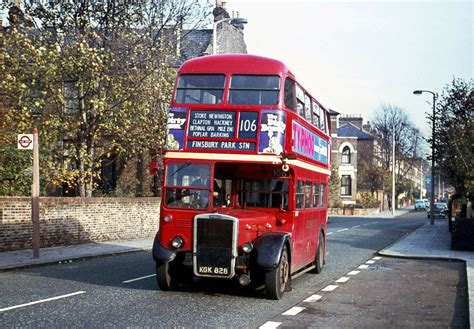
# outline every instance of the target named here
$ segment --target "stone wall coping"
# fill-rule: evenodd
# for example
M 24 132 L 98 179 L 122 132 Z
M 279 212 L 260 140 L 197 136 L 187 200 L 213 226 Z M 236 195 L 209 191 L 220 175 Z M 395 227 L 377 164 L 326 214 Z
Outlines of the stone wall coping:
M 124 203 L 160 203 L 161 199 L 160 197 L 94 197 L 90 198 L 72 197 L 40 197 L 40 203 L 45 204 L 63 204 L 68 205 L 73 204 L 97 204 Z M 18 202 L 27 203 L 31 202 L 31 197 L 8 197 L 2 196 L 0 199 L 0 204 L 5 203 Z

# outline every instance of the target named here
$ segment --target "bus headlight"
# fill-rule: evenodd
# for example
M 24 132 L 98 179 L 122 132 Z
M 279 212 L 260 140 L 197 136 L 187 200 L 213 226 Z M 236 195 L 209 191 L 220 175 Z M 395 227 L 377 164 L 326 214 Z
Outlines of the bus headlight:
M 242 248 L 243 252 L 248 253 L 249 253 L 253 250 L 253 246 L 251 242 L 247 242 L 243 244 Z
M 177 236 L 172 239 L 171 244 L 174 247 L 172 248 L 178 249 L 182 247 L 184 243 L 183 239 L 181 237 Z
M 167 223 L 171 222 L 172 218 L 172 216 L 168 215 L 167 215 L 163 217 L 163 221 Z

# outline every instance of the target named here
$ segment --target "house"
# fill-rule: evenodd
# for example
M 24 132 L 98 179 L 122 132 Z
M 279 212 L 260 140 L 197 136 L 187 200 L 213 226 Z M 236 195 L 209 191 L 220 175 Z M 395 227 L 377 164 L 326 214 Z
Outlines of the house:
M 175 39 L 171 42 L 175 45 L 176 59 L 170 64 L 177 68 L 187 60 L 194 58 L 213 54 L 213 29 L 201 29 L 187 30 L 178 28 L 175 33 L 170 34 L 170 38 Z M 218 24 L 216 28 L 216 42 L 218 46 L 215 54 L 242 53 L 247 53 L 247 47 L 244 40 L 243 28 L 242 24 L 236 25 L 232 25 L 227 20 Z M 215 22 L 227 18 L 231 18 L 226 8 L 226 1 L 216 0 L 216 5 L 213 11 L 213 21 Z
M 391 175 L 391 167 L 388 171 L 383 169 L 382 159 L 391 158 L 391 154 L 384 153 L 379 140 L 372 132 L 370 125 L 364 122 L 362 116 L 357 114 L 343 115 L 330 109 L 331 126 L 333 129 L 331 133 L 333 166 L 337 169 L 340 181 L 340 189 L 339 193 L 340 199 L 344 205 L 354 205 L 357 201 L 362 199 L 363 194 L 369 194 L 372 199 L 378 201 L 380 209 L 388 209 L 388 195 L 384 191 L 391 190 L 391 180 L 387 182 L 387 174 Z M 420 166 L 414 166 L 406 161 L 396 157 L 396 172 L 397 186 L 403 186 L 403 191 L 398 190 L 398 204 L 406 206 L 411 196 L 420 197 L 422 163 L 422 159 L 418 159 Z
M 174 53 L 170 55 L 167 64 L 173 68 L 177 68 L 185 61 L 196 57 L 208 55 L 213 53 L 213 29 L 186 30 L 179 26 L 165 27 L 164 31 L 165 35 L 173 46 Z M 247 53 L 247 48 L 244 40 L 243 29 L 242 25 L 233 26 L 227 21 L 217 24 L 217 38 L 218 49 L 217 53 Z M 101 166 L 98 170 L 100 176 L 97 180 L 100 184 L 100 189 L 105 192 L 113 191 L 118 186 L 117 182 L 120 180 L 119 169 L 121 165 L 125 161 L 115 158 L 112 153 L 112 157 L 104 159 Z M 126 174 L 129 176 L 137 176 L 127 180 L 134 183 L 127 185 L 128 193 L 133 190 L 132 186 L 136 181 L 140 181 L 140 186 L 144 186 L 151 185 L 155 186 L 158 184 L 148 184 L 142 181 L 150 179 L 141 173 L 140 178 L 138 173 L 141 169 L 146 167 L 142 163 L 150 159 L 141 159 L 137 161 L 137 166 L 131 165 L 127 166 L 131 172 Z M 0 144 L 5 139 L 6 133 L 6 127 L 3 127 L 4 120 L 3 119 L 8 110 L 8 104 L 3 103 L 8 99 L 8 95 L 1 95 L 0 104 Z M 225 1 L 216 0 L 216 6 L 213 11 L 213 17 L 214 23 L 230 16 L 226 9 Z M 12 18 L 23 19 L 24 17 L 21 7 L 21 1 L 16 1 L 10 10 L 11 13 L 16 15 L 10 15 L 9 20 Z M 76 195 L 74 189 L 70 190 L 65 186 L 47 192 L 48 194 L 63 195 Z M 64 81 L 65 90 L 69 82 Z M 139 168 L 135 171 L 130 169 L 135 167 Z M 74 101 L 78 100 L 74 97 L 72 97 Z M 65 108 L 65 112 L 68 112 L 68 108 Z M 65 137 L 63 143 L 67 141 Z
M 363 124 L 363 118 L 359 115 L 348 115 L 344 116 L 334 110 L 330 110 L 331 127 L 333 127 L 331 134 L 332 142 L 332 152 L 333 166 L 337 169 L 340 180 L 340 196 L 341 200 L 344 205 L 351 205 L 355 204 L 358 196 L 358 167 L 360 162 L 368 158 L 374 159 L 374 155 L 377 145 L 376 138 L 367 131 L 368 126 Z M 364 149 L 363 160 L 359 151 Z

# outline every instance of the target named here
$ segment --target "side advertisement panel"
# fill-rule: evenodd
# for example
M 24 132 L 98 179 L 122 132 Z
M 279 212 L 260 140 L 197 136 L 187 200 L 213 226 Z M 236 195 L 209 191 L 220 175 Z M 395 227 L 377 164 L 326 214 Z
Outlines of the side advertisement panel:
M 328 142 L 316 134 L 312 132 L 298 123 L 294 121 L 292 123 L 292 148 L 293 152 L 300 154 L 312 159 L 320 162 L 326 165 L 328 164 Z
M 166 139 L 166 150 L 183 150 L 184 146 L 184 141 L 187 117 L 188 110 L 184 108 L 173 108 L 168 111 L 167 129 L 168 131 Z

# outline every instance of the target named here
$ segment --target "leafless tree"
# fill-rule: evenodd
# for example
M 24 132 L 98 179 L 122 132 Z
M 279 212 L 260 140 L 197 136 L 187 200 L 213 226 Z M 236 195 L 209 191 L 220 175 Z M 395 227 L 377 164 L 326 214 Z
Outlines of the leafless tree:
M 414 167 L 419 165 L 419 160 L 423 152 L 423 138 L 418 128 L 414 126 L 405 110 L 395 105 L 387 104 L 383 104 L 375 111 L 372 122 L 373 134 L 377 137 L 380 148 L 379 160 L 381 167 L 385 172 L 385 176 L 391 172 L 393 162 L 392 153 L 393 143 L 395 143 L 395 148 L 396 196 L 408 190 L 411 185 L 410 179 L 407 177 Z M 389 187 L 386 183 L 384 187 L 389 193 Z

